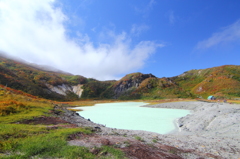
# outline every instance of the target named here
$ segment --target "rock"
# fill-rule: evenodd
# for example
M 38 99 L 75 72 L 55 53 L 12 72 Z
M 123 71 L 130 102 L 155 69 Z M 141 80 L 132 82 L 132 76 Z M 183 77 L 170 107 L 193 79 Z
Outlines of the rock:
M 184 124 L 180 124 L 179 127 L 182 127 L 183 125 Z

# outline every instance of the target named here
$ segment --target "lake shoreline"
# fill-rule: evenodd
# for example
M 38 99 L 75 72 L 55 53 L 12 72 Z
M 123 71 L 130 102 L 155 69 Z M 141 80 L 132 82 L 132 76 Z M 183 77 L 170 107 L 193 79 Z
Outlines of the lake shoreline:
M 172 132 L 168 134 L 160 134 L 151 132 L 134 130 L 127 130 L 110 128 L 103 126 L 105 125 L 96 124 L 80 116 L 76 113 L 71 111 L 66 111 L 65 115 L 62 118 L 77 125 L 81 127 L 91 127 L 94 129 L 101 130 L 96 132 L 98 135 L 111 137 L 112 136 L 125 136 L 129 138 L 134 138 L 138 136 L 146 143 L 155 145 L 156 144 L 161 144 L 159 143 L 180 149 L 186 153 L 182 153 L 182 158 L 196 158 L 200 157 L 207 158 L 240 158 L 240 105 L 224 103 L 212 103 L 195 101 L 193 102 L 180 102 L 164 103 L 153 105 L 145 105 L 144 107 L 160 108 L 183 109 L 191 110 L 191 113 L 184 117 L 178 119 L 178 126 L 181 131 L 176 132 Z
M 84 110 L 80 112 L 76 111 L 78 113 L 83 117 L 91 119 L 93 122 L 102 124 L 107 126 L 107 127 L 120 129 L 131 130 L 140 130 L 159 133 L 162 134 L 166 134 L 174 132 L 178 130 L 178 125 L 177 127 L 176 119 L 185 116 L 190 113 L 189 110 L 171 109 L 164 108 L 160 109 L 155 109 L 145 106 L 149 103 L 141 102 L 120 102 L 116 103 L 105 103 L 97 104 L 93 107 L 87 107 L 81 108 Z M 78 109 L 81 107 L 77 107 L 74 109 Z

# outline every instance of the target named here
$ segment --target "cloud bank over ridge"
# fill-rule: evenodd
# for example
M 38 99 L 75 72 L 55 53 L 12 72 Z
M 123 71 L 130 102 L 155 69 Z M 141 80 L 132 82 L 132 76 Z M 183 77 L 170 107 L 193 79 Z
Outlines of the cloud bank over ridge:
M 90 37 L 85 33 L 79 33 L 79 36 L 72 37 L 66 33 L 68 33 L 68 29 L 67 25 L 69 20 L 68 15 L 64 14 L 61 7 L 62 5 L 56 5 L 56 0 L 26 0 L 22 1 L 16 0 L 2 0 L 0 3 L 0 50 L 10 55 L 15 56 L 30 62 L 39 64 L 52 66 L 70 73 L 77 74 L 102 80 L 113 79 L 118 78 L 118 75 L 127 73 L 142 68 L 150 55 L 154 53 L 158 47 L 163 47 L 163 44 L 158 44 L 153 41 L 141 41 L 133 46 L 131 37 L 124 31 L 120 33 L 116 33 L 112 32 L 110 38 L 112 42 L 106 43 L 99 42 L 97 46 L 93 44 Z M 105 36 L 110 36 L 107 32 Z

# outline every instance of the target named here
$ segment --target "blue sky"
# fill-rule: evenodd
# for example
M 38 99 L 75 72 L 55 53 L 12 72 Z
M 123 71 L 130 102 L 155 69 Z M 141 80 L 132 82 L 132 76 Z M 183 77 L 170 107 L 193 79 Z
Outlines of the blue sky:
M 150 73 L 158 77 L 170 77 L 179 75 L 186 71 L 193 69 L 202 69 L 224 65 L 239 65 L 240 53 L 240 0 L 143 0 L 139 1 L 133 0 L 64 0 L 2 0 L 0 3 L 0 51 L 11 56 L 17 57 L 31 63 L 51 66 L 62 70 L 68 72 L 102 80 L 114 79 L 118 79 L 129 73 L 137 72 Z

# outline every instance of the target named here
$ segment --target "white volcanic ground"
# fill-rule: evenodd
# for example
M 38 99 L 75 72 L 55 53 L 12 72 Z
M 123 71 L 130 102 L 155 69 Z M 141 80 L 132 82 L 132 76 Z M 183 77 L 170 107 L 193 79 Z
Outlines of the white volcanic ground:
M 179 131 L 175 131 L 167 135 L 163 135 L 155 133 L 151 133 L 142 131 L 134 131 L 128 132 L 132 135 L 141 136 L 144 140 L 148 141 L 152 139 L 157 139 L 163 144 L 165 144 L 179 148 L 194 151 L 195 155 L 202 153 L 207 153 L 215 155 L 221 158 L 231 159 L 236 159 L 240 158 L 240 105 L 235 104 L 223 103 L 215 103 L 201 102 L 195 101 L 197 102 L 177 102 L 165 103 L 153 105 L 148 105 L 145 107 L 160 108 L 185 109 L 191 110 L 191 114 L 176 120 L 176 125 L 179 129 Z M 185 153 L 187 155 L 183 158 L 195 158 L 196 156 Z M 210 155 L 209 158 L 213 158 Z
M 194 102 L 174 102 L 170 103 L 166 103 L 154 105 L 150 105 L 147 107 L 158 108 L 162 108 L 185 109 L 192 110 L 191 114 L 181 118 L 176 121 L 179 131 L 166 135 L 158 135 L 159 139 L 160 138 L 169 145 L 186 149 L 194 149 L 196 151 L 213 154 L 223 158 L 231 158 L 236 159 L 240 158 L 240 105 L 235 104 L 223 103 Z
M 187 151 L 181 156 L 184 158 L 213 158 L 240 159 L 240 105 L 235 104 L 223 103 L 211 103 L 205 102 L 195 101 L 193 102 L 177 102 L 165 103 L 153 105 L 147 105 L 144 107 L 151 107 L 154 109 L 162 108 L 181 109 L 186 109 L 191 110 L 191 114 L 176 120 L 176 124 L 177 130 L 169 134 L 161 134 L 143 131 L 126 130 L 109 128 L 99 125 L 91 125 L 92 123 L 86 123 L 86 125 L 97 126 L 101 127 L 101 132 L 98 134 L 110 136 L 116 134 L 129 137 L 139 136 L 143 140 L 148 143 L 153 144 L 157 141 L 159 143 L 164 144 L 178 148 Z M 80 118 L 75 118 L 76 121 L 80 122 Z

